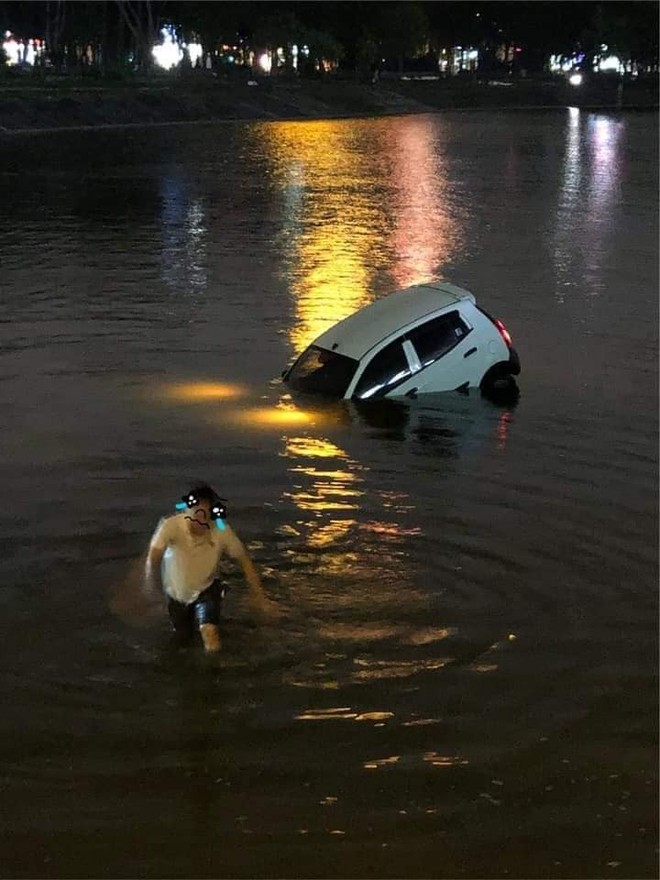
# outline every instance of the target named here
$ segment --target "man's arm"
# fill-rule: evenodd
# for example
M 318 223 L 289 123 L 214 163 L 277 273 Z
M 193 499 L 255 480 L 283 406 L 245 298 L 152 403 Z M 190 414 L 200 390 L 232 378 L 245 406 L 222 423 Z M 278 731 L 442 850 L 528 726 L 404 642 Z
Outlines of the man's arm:
M 167 548 L 172 542 L 174 538 L 172 527 L 173 518 L 168 517 L 161 519 L 151 539 L 147 553 L 144 576 L 144 592 L 153 599 L 156 595 L 162 599 L 163 587 L 161 575 L 161 564 Z
M 260 614 L 272 618 L 279 617 L 281 613 L 277 604 L 266 596 L 258 572 L 244 546 L 241 544 L 241 549 L 234 557 L 241 567 L 248 586 L 248 600 L 254 610 Z
M 272 619 L 278 617 L 281 613 L 277 604 L 266 596 L 258 573 L 244 545 L 231 527 L 227 526 L 223 534 L 223 551 L 241 566 L 248 588 L 248 600 L 254 611 Z
M 162 594 L 163 587 L 161 576 L 161 564 L 165 550 L 157 546 L 151 546 L 148 552 L 145 567 L 145 591 L 149 594 L 153 595 L 155 593 Z

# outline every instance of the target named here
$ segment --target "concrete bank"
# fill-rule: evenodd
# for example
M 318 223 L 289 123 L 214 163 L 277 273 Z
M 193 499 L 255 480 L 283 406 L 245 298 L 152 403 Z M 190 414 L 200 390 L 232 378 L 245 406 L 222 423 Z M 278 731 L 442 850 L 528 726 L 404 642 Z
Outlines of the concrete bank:
M 160 125 L 238 120 L 293 120 L 380 116 L 455 110 L 497 109 L 518 110 L 546 109 L 570 106 L 614 110 L 658 108 L 658 82 L 634 82 L 621 88 L 617 82 L 604 80 L 576 88 L 563 81 L 476 82 L 400 80 L 396 79 L 367 84 L 348 81 L 303 81 L 289 82 L 273 80 L 230 82 L 204 76 L 175 80 L 153 79 L 122 84 L 66 79 L 37 81 L 28 77 L 0 79 L 0 129 L 5 135 L 29 131 L 127 126 Z

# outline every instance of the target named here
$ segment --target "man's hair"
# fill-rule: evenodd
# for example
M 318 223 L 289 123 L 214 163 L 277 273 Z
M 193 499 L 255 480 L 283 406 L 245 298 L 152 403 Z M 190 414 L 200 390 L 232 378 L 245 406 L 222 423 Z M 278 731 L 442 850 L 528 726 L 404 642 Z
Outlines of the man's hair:
M 192 486 L 188 494 L 193 495 L 199 500 L 206 500 L 211 504 L 215 503 L 219 496 L 215 490 L 208 484 L 203 482 L 199 482 Z

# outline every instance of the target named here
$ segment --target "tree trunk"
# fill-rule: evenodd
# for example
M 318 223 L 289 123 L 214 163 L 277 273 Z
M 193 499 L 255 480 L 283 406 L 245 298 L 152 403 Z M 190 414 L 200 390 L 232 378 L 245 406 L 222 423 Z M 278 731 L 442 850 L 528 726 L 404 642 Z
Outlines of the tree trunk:
M 135 60 L 138 67 L 144 71 L 149 71 L 153 66 L 153 57 L 152 50 L 156 35 L 156 25 L 150 0 L 131 2 L 131 0 L 116 0 L 122 21 L 127 27 L 133 40 Z
M 46 2 L 46 44 L 49 55 L 54 66 L 59 69 L 63 66 L 64 60 L 64 55 L 62 43 L 62 37 L 64 28 L 65 14 L 65 7 L 64 0 L 55 0 L 55 3 Z

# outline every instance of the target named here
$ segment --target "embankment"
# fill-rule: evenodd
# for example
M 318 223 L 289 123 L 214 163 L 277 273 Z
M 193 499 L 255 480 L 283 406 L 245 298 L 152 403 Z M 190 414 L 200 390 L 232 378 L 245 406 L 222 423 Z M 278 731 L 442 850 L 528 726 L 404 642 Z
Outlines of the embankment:
M 0 78 L 0 130 L 5 133 L 68 128 L 239 120 L 318 119 L 434 112 L 450 109 L 528 109 L 570 106 L 604 109 L 658 109 L 658 84 L 656 80 L 638 81 L 622 85 L 616 80 L 597 78 L 579 87 L 570 86 L 565 80 L 522 80 L 515 82 L 460 80 L 382 80 L 375 84 L 327 79 L 319 81 L 289 81 L 272 79 L 231 81 L 204 75 L 173 79 L 154 78 L 118 83 L 67 77 L 48 77 L 41 79 L 28 74 Z

